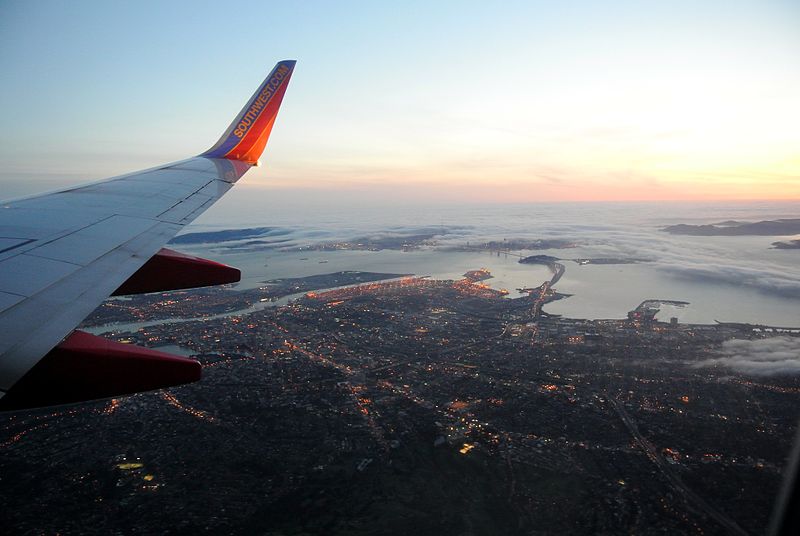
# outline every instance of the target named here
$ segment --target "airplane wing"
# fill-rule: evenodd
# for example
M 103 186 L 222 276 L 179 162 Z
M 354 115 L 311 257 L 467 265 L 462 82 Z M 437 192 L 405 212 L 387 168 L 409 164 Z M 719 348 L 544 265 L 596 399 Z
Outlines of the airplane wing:
M 200 378 L 200 365 L 196 361 L 106 340 L 73 329 L 109 296 L 185 288 L 238 281 L 241 273 L 232 267 L 167 250 L 161 247 L 223 195 L 257 162 L 266 144 L 296 62 L 280 61 L 213 147 L 197 157 L 71 189 L 0 204 L 0 410 L 58 404 L 119 395 L 194 381 Z

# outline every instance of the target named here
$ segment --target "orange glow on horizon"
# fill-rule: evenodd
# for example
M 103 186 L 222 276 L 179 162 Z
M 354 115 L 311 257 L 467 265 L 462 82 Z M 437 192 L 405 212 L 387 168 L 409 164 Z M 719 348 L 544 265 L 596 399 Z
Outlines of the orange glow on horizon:
M 614 177 L 616 178 L 590 180 L 580 179 L 551 182 L 516 180 L 481 181 L 452 178 L 438 180 L 408 180 L 383 178 L 375 181 L 331 180 L 310 180 L 296 181 L 291 179 L 255 181 L 241 184 L 240 189 L 300 191 L 322 195 L 335 194 L 357 194 L 368 198 L 429 202 L 480 202 L 503 203 L 570 202 L 637 202 L 660 201 L 791 201 L 800 200 L 800 172 L 796 178 L 764 179 L 751 180 L 716 178 L 712 181 L 700 179 L 693 180 L 661 180 Z

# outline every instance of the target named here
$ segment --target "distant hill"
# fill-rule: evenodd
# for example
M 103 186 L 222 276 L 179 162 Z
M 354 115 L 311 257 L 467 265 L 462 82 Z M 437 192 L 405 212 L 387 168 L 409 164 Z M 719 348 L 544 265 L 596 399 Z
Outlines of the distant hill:
M 233 229 L 217 231 L 189 233 L 175 237 L 169 242 L 172 244 L 192 244 L 215 243 L 248 239 L 250 238 L 263 237 L 266 235 L 287 234 L 289 230 L 266 227 L 258 227 L 254 228 Z
M 499 241 L 491 241 L 473 246 L 478 249 L 497 250 L 508 250 L 512 251 L 517 250 L 558 249 L 572 248 L 576 247 L 576 241 L 569 239 L 513 239 L 505 240 Z
M 554 263 L 560 260 L 559 258 L 547 255 L 533 255 L 521 259 L 517 262 L 524 264 L 549 264 Z
M 772 242 L 773 249 L 800 249 L 800 239 L 794 239 L 796 240 Z
M 661 230 L 672 234 L 702 236 L 769 236 L 790 235 L 800 233 L 800 219 L 780 219 L 755 222 L 742 222 L 728 221 L 715 224 L 699 225 L 678 224 L 666 227 Z

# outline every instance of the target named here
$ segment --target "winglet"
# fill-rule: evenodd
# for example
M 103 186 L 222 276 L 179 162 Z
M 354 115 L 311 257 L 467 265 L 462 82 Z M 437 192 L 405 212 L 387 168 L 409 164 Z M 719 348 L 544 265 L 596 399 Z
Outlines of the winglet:
M 278 63 L 272 71 L 214 146 L 199 156 L 243 161 L 252 164 L 256 164 L 265 147 L 277 115 L 281 103 L 296 62 L 292 60 L 285 60 Z

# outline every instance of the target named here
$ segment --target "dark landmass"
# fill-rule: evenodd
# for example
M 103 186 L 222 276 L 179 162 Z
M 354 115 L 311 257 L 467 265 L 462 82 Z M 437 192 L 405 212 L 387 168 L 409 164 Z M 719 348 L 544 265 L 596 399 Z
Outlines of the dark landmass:
M 505 251 L 533 250 L 544 249 L 564 249 L 577 247 L 577 243 L 573 240 L 569 239 L 509 239 L 511 240 L 494 241 L 490 241 L 482 243 L 468 243 L 463 246 L 456 246 L 454 250 L 465 250 L 469 251 L 474 250 Z
M 572 260 L 580 265 L 597 264 L 633 264 L 643 262 L 647 262 L 640 259 L 633 259 L 611 258 L 577 258 Z
M 431 233 L 370 236 L 361 237 L 350 240 L 309 245 L 296 248 L 293 250 L 300 251 L 324 251 L 347 250 L 378 251 L 386 249 L 391 250 L 413 250 L 425 246 L 431 246 L 436 245 L 434 238 L 443 234 L 443 232 L 432 233 Z
M 427 246 L 438 246 L 437 238 L 448 234 L 453 230 L 464 229 L 457 226 L 443 226 L 432 228 L 420 228 L 413 231 L 391 229 L 370 235 L 350 239 L 287 247 L 293 240 L 289 238 L 280 238 L 292 232 L 286 229 L 262 227 L 190 233 L 176 237 L 169 243 L 176 244 L 210 244 L 214 243 L 248 241 L 224 246 L 226 249 L 254 251 L 280 248 L 289 251 L 320 251 L 353 250 L 379 251 L 384 249 L 395 250 L 412 250 Z M 575 241 L 568 239 L 512 239 L 474 244 L 468 243 L 464 246 L 456 246 L 451 249 L 458 251 L 489 250 L 490 251 L 501 250 L 505 251 L 576 248 Z
M 765 236 L 788 235 L 800 233 L 800 219 L 780 219 L 755 222 L 739 222 L 731 221 L 705 225 L 696 225 L 680 224 L 666 227 L 661 229 L 671 234 L 702 236 Z
M 284 248 L 289 243 L 294 241 L 290 238 L 280 238 L 273 240 L 249 240 L 244 242 L 222 246 L 224 249 L 237 251 L 235 250 L 254 252 L 264 250 L 270 250 L 278 248 Z
M 533 255 L 527 257 L 521 258 L 518 262 L 522 264 L 539 264 L 550 265 L 557 262 L 561 259 L 551 256 L 547 255 Z
M 91 327 L 114 323 L 125 323 L 182 318 L 193 318 L 206 317 L 243 310 L 258 302 L 273 301 L 289 295 L 321 289 L 401 277 L 406 274 L 393 274 L 355 271 L 345 271 L 300 278 L 277 279 L 264 281 L 264 287 L 240 291 L 235 290 L 235 285 L 139 295 L 106 301 L 81 323 L 81 327 Z
M 184 290 L 161 293 L 144 294 L 115 299 L 107 300 L 83 321 L 79 327 L 92 327 L 112 323 L 125 323 L 182 318 L 209 317 L 217 314 L 228 313 L 247 308 L 256 300 L 244 293 L 232 290 L 233 285 Z M 266 296 L 269 300 L 273 296 Z
M 667 305 L 679 307 L 683 307 L 691 303 L 685 301 L 658 299 L 647 299 L 642 302 L 633 310 L 628 313 L 628 319 L 633 321 L 642 322 L 647 322 L 651 323 L 656 322 L 655 317 L 659 312 L 662 305 Z
M 320 251 L 351 250 L 378 251 L 387 249 L 392 250 L 410 251 L 425 247 L 438 245 L 437 238 L 459 230 L 467 229 L 470 227 L 458 226 L 444 226 L 410 228 L 390 228 L 365 236 L 348 239 L 301 246 L 292 250 L 299 251 L 313 250 Z
M 269 288 L 258 289 L 259 291 L 268 290 L 271 295 L 283 296 L 312 290 L 325 289 L 342 286 L 409 276 L 411 274 L 395 274 L 355 271 L 341 271 L 332 273 L 295 278 L 273 279 L 262 282 Z
M 115 337 L 142 345 L 176 344 L 190 349 L 204 364 L 204 380 L 184 387 L 68 407 L 0 415 L 0 506 L 5 534 L 229 534 L 304 535 L 475 534 L 523 536 L 534 534 L 758 534 L 765 530 L 795 429 L 800 379 L 789 375 L 753 379 L 724 368 L 690 366 L 710 358 L 726 339 L 765 337 L 744 326 L 667 325 L 645 315 L 634 319 L 589 321 L 546 315 L 540 307 L 558 295 L 547 282 L 523 298 L 507 299 L 478 282 L 407 278 L 311 294 L 285 306 L 263 309 L 247 315 L 199 322 L 163 324 Z M 185 314 L 197 316 L 209 297 L 223 311 L 237 293 L 200 288 Z M 185 300 L 171 292 L 141 306 L 152 312 Z M 636 309 L 649 311 L 665 300 L 648 300 Z M 300 278 L 275 282 L 304 286 Z
M 258 227 L 254 228 L 234 229 L 227 230 L 189 233 L 175 237 L 170 242 L 170 244 L 192 244 L 215 243 L 230 241 L 241 240 L 269 235 L 281 235 L 288 234 L 290 231 L 286 229 L 282 229 L 266 227 Z
M 793 239 L 795 240 L 773 242 L 771 246 L 775 249 L 800 249 L 800 239 Z
M 462 276 L 471 281 L 477 282 L 486 280 L 494 277 L 487 269 L 483 268 L 476 270 L 469 270 Z
M 550 288 L 558 282 L 565 272 L 566 268 L 564 264 L 560 263 L 558 258 L 547 255 L 535 255 L 522 258 L 517 262 L 523 264 L 537 264 L 546 265 L 554 275 L 549 282 L 545 283 L 548 287 L 546 290 L 551 290 Z
M 639 308 L 647 307 L 655 305 L 655 306 L 663 304 L 682 307 L 690 304 L 690 302 L 678 300 L 656 299 L 647 299 L 642 302 L 638 307 Z

